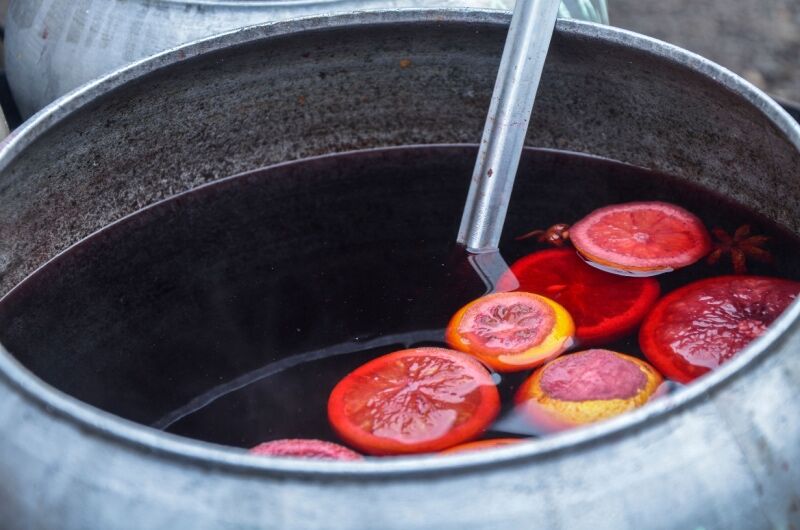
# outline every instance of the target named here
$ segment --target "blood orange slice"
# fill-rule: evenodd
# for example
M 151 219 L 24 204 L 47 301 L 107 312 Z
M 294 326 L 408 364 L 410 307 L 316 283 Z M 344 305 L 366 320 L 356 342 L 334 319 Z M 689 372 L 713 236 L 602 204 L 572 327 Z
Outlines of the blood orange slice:
M 330 460 L 361 460 L 363 456 L 341 445 L 316 439 L 281 439 L 262 443 L 250 449 L 249 452 L 256 455 L 290 457 Z
M 660 300 L 642 324 L 639 337 L 640 345 L 647 359 L 667 377 L 682 383 L 687 383 L 717 367 L 731 358 L 766 329 L 800 293 L 800 282 L 761 276 L 736 276 L 716 277 L 698 281 L 679 288 Z
M 457 453 L 490 449 L 515 444 L 523 441 L 523 439 L 515 438 L 496 438 L 494 439 L 481 440 L 458 445 L 441 452 L 444 454 Z
M 370 361 L 349 374 L 336 385 L 329 398 L 328 405 L 329 420 L 338 434 L 349 444 L 371 454 L 400 454 L 438 451 L 474 438 L 486 429 L 498 413 L 500 404 L 499 395 L 490 373 L 476 360 L 461 353 L 441 348 L 417 348 L 395 352 Z
M 525 381 L 516 395 L 516 400 L 522 410 L 539 429 L 545 432 L 557 431 L 609 418 L 644 405 L 656 392 L 663 381 L 661 375 L 648 363 L 627 355 L 603 349 L 593 349 L 563 356 L 544 365 Z
M 519 284 L 518 290 L 539 294 L 548 297 L 562 305 L 573 318 L 576 328 L 576 337 L 581 346 L 602 344 L 621 338 L 633 332 L 656 301 L 660 292 L 659 282 L 652 278 L 631 278 L 610 274 L 587 265 L 572 249 L 565 248 L 539 251 L 520 259 L 511 266 L 511 272 Z M 500 279 L 497 290 L 505 290 L 504 284 L 514 285 L 510 275 Z
M 574 341 L 574 323 L 566 309 L 549 298 L 526 292 L 502 292 L 488 295 L 473 301 L 462 308 L 453 316 L 446 330 L 446 340 L 451 347 L 475 356 L 498 371 L 517 371 L 532 368 L 560 354 L 570 347 Z
M 665 202 L 632 202 L 604 207 L 594 211 L 570 228 L 570 239 L 575 247 L 591 264 L 618 274 L 635 275 L 651 275 L 663 273 L 695 263 L 710 251 L 710 238 L 707 230 L 698 218 L 683 208 Z

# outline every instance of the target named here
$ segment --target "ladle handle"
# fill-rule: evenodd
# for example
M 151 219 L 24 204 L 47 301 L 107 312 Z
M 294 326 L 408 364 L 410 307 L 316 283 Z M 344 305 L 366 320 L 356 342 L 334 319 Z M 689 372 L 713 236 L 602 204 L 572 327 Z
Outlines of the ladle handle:
M 475 167 L 459 230 L 458 241 L 470 251 L 478 253 L 497 250 L 535 98 L 556 20 L 560 0 L 517 0 L 503 52 Z

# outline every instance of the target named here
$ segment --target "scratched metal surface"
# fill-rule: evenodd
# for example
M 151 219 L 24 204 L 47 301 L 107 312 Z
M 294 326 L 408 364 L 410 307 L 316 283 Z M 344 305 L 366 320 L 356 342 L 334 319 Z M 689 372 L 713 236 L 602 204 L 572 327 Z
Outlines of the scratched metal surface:
M 728 364 L 695 385 L 616 420 L 542 440 L 492 451 L 444 458 L 414 457 L 351 464 L 252 458 L 241 451 L 178 438 L 117 418 L 56 392 L 20 366 L 6 351 L 0 352 L 0 507 L 7 528 L 320 528 L 631 528 L 789 528 L 800 525 L 800 373 L 800 305 L 795 304 L 766 334 Z M 455 10 L 388 12 L 304 20 L 253 27 L 168 52 L 120 71 L 50 106 L 0 147 L 0 260 L 3 291 L 71 243 L 137 208 L 205 182 L 286 159 L 357 148 L 422 143 L 475 143 L 479 137 L 508 18 L 500 13 Z M 561 21 L 555 35 L 528 144 L 582 151 L 659 169 L 714 188 L 753 207 L 798 233 L 800 129 L 779 107 L 741 79 L 696 56 L 652 40 L 601 26 Z
M 23 117 L 28 117 L 58 97 L 90 80 L 133 61 L 186 42 L 243 26 L 314 15 L 378 9 L 423 7 L 427 8 L 470 7 L 510 11 L 514 0 L 200 0 L 16 0 L 9 3 L 6 25 L 6 67 L 11 87 Z M 559 16 L 607 23 L 605 0 L 562 0 Z

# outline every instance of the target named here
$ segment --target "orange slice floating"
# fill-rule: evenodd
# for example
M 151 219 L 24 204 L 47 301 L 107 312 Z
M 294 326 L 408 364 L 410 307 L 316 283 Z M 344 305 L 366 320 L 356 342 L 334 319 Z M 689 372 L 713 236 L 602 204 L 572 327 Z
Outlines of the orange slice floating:
M 498 290 L 511 290 L 518 282 L 520 291 L 535 293 L 551 298 L 565 307 L 572 317 L 576 326 L 576 339 L 582 347 L 606 344 L 632 333 L 659 297 L 660 287 L 655 278 L 635 278 L 606 273 L 589 265 L 570 248 L 540 250 L 524 257 L 513 264 L 510 270 L 498 283 Z
M 398 351 L 377 358 L 361 366 L 342 379 L 333 390 L 328 400 L 328 415 L 330 423 L 339 436 L 349 444 L 367 453 L 379 455 L 434 452 L 468 441 L 478 436 L 492 423 L 501 408 L 499 394 L 489 371 L 475 359 L 462 353 L 442 348 L 423 347 Z
M 496 438 L 494 439 L 481 440 L 462 444 L 450 448 L 441 452 L 443 454 L 457 453 L 484 450 L 515 444 L 523 441 L 523 439 L 517 438 Z
M 544 432 L 553 432 L 606 419 L 642 406 L 656 393 L 663 381 L 662 376 L 649 364 L 633 357 L 604 349 L 593 349 L 563 356 L 546 364 L 525 381 L 517 393 L 516 400 L 521 410 L 534 425 Z
M 249 452 L 254 455 L 288 457 L 327 460 L 359 460 L 363 459 L 362 455 L 338 444 L 316 439 L 281 439 L 262 443 L 250 449 Z
M 800 294 L 800 282 L 770 277 L 732 275 L 709 278 L 688 284 L 670 293 L 659 301 L 645 319 L 639 334 L 640 346 L 647 359 L 667 377 L 682 383 L 688 383 L 728 361 L 764 332 L 767 328 Z
M 613 273 L 628 275 L 655 275 L 690 265 L 705 256 L 710 250 L 710 237 L 705 227 L 697 217 L 681 207 L 663 202 L 634 202 L 608 206 L 594 211 L 570 227 L 570 239 L 579 253 L 593 265 Z
M 525 370 L 539 365 L 561 354 L 573 344 L 575 331 L 574 321 L 565 308 L 549 298 L 526 292 L 505 292 L 487 295 L 471 302 L 459 310 L 452 318 L 446 330 L 446 340 L 452 348 L 473 355 L 497 371 L 505 372 Z

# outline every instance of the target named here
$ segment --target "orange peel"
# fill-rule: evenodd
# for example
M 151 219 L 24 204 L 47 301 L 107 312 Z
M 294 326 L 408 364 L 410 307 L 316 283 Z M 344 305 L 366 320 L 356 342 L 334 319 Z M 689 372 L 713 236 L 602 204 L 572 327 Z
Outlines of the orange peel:
M 563 356 L 546 364 L 529 377 L 520 388 L 515 399 L 522 412 L 538 427 L 547 432 L 558 431 L 607 419 L 642 406 L 656 395 L 663 382 L 663 377 L 647 362 L 624 354 L 602 349 L 592 349 Z

